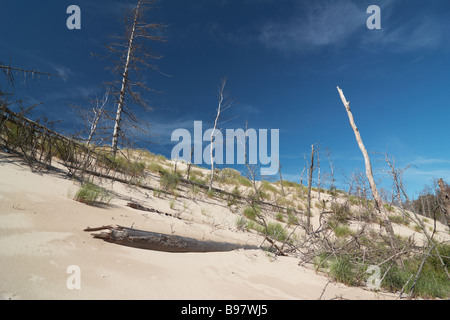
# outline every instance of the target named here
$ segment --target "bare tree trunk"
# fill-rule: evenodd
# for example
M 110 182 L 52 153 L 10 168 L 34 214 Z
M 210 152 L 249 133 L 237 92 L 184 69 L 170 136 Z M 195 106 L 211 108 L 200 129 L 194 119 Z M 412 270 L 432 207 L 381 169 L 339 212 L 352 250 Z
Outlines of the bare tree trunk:
M 332 163 L 329 149 L 327 147 L 327 156 L 330 167 L 331 173 L 331 189 L 333 189 L 334 191 L 335 186 L 334 169 L 333 163 Z
M 281 169 L 281 164 L 279 161 L 279 168 L 280 184 L 283 197 L 284 195 L 285 197 L 285 191 L 284 189 L 282 176 Z
M 94 117 L 92 121 L 89 136 L 87 141 L 87 145 L 89 146 L 95 133 L 97 129 L 98 124 L 103 114 L 105 106 L 108 101 L 108 92 L 106 92 L 103 98 L 101 107 L 100 105 L 99 107 L 98 98 L 97 101 L 97 107 L 93 109 Z
M 303 178 L 304 172 L 306 168 L 306 167 L 305 165 L 302 171 L 300 180 L 301 190 L 301 194 L 303 197 Z
M 426 216 L 425 205 L 424 198 L 423 194 L 420 198 L 421 198 L 422 210 L 422 215 L 425 216 Z
M 307 226 L 306 224 L 307 231 L 309 234 L 311 227 L 310 223 L 311 209 L 311 197 L 312 179 L 314 167 L 314 151 L 315 153 L 314 144 L 310 147 L 312 148 L 311 155 L 311 159 L 309 171 L 308 185 L 308 189 L 307 208 Z
M 119 97 L 119 100 L 117 108 L 115 123 L 113 134 L 112 145 L 112 154 L 114 158 L 117 153 L 119 133 L 120 131 L 121 118 L 124 104 L 126 87 L 127 87 L 129 71 L 133 47 L 133 43 L 135 38 L 135 34 L 138 17 L 141 1 L 138 1 L 137 8 L 136 6 L 135 12 L 132 29 L 129 39 L 128 44 L 127 58 L 126 59 L 122 79 L 122 85 Z
M 215 141 L 215 135 L 217 126 L 222 110 L 222 105 L 224 102 L 224 90 L 226 83 L 226 79 L 223 79 L 219 90 L 219 101 L 217 111 L 217 113 L 214 124 L 211 134 L 210 141 L 210 150 L 211 168 L 211 172 L 209 185 L 209 189 L 211 192 L 214 176 L 214 162 L 213 149 L 214 151 L 213 145 Z
M 445 184 L 443 178 L 439 179 L 438 183 L 440 190 L 440 195 L 442 203 L 441 207 L 443 212 L 443 215 L 446 221 L 448 227 L 449 226 L 450 227 L 449 221 L 450 209 L 450 191 L 448 187 L 446 188 Z
M 248 173 L 247 178 L 249 174 L 250 175 L 250 179 L 254 189 L 256 199 L 259 201 L 260 199 L 260 192 L 258 189 L 256 182 L 256 177 L 255 168 L 250 166 L 248 159 L 247 144 L 248 137 L 245 134 L 244 139 L 244 161 L 247 168 Z M 248 130 L 248 122 L 246 119 L 245 128 L 245 132 L 249 131 Z M 262 185 L 262 180 L 260 185 L 261 187 Z
M 320 160 L 319 153 L 321 152 L 317 153 L 317 159 L 318 175 L 318 183 L 317 181 L 318 189 L 318 199 L 320 202 L 321 194 L 321 177 L 320 164 Z
M 192 158 L 194 150 L 194 148 L 192 145 L 191 150 L 189 163 L 187 169 L 187 174 L 186 179 L 189 180 L 191 166 L 192 162 Z
M 350 124 L 354 132 L 357 142 L 362 153 L 364 157 L 366 170 L 366 175 L 369 181 L 373 197 L 375 201 L 375 206 L 381 217 L 383 221 L 385 229 L 389 237 L 390 245 L 395 252 L 397 248 L 396 242 L 397 243 L 392 225 L 389 219 L 388 215 L 383 209 L 382 201 L 375 182 L 373 175 L 372 168 L 370 160 L 369 155 L 363 143 L 361 136 L 357 127 L 354 120 L 353 115 L 350 108 L 350 103 L 346 99 L 342 90 L 338 86 L 337 88 L 339 93 L 346 110 L 349 118 Z

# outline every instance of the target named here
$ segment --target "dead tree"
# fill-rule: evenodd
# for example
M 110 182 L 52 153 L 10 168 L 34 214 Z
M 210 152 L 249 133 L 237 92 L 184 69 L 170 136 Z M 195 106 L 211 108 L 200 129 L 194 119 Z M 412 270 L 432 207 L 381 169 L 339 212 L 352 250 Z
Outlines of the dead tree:
M 320 202 L 321 198 L 321 190 L 322 184 L 321 177 L 320 160 L 320 152 L 317 152 L 317 167 L 318 175 L 317 179 L 318 193 L 318 199 Z
M 314 159 L 315 147 L 313 144 L 311 147 L 311 158 L 308 175 L 309 173 L 308 182 L 308 188 L 307 207 L 307 221 L 306 228 L 308 233 L 310 232 L 311 226 L 310 220 L 311 214 L 311 198 L 312 180 L 314 168 Z
M 15 80 L 14 73 L 21 73 L 25 79 L 28 74 L 30 76 L 32 80 L 34 80 L 36 76 L 46 76 L 49 78 L 53 76 L 59 77 L 57 76 L 59 75 L 41 72 L 34 70 L 20 68 L 11 66 L 11 62 L 9 66 L 2 64 L 0 61 L 0 70 L 4 72 L 7 78 L 8 83 L 9 83 L 13 86 L 14 86 Z
M 248 122 L 246 119 L 245 126 L 245 132 L 243 144 L 244 154 L 244 163 L 246 167 L 247 175 L 246 173 L 247 178 L 251 181 L 256 199 L 257 200 L 261 200 L 260 197 L 260 190 L 263 184 L 262 183 L 262 178 L 260 182 L 259 188 L 258 189 L 257 180 L 257 170 L 259 166 L 257 165 L 251 165 L 249 162 L 249 157 L 248 144 L 249 138 L 247 134 L 248 130 Z
M 438 180 L 438 183 L 440 191 L 440 206 L 442 210 L 443 214 L 445 220 L 447 225 L 450 229 L 449 219 L 450 211 L 450 187 L 444 183 L 444 181 L 442 178 Z
M 142 67 L 158 70 L 156 66 L 149 63 L 150 60 L 158 59 L 162 58 L 143 46 L 143 40 L 160 41 L 165 41 L 160 34 L 165 26 L 160 23 L 145 23 L 144 14 L 147 8 L 153 4 L 153 0 L 139 0 L 135 8 L 132 12 L 131 23 L 128 24 L 129 18 L 126 19 L 126 31 L 124 37 L 117 37 L 119 41 L 106 46 L 113 56 L 118 57 L 118 60 L 114 61 L 115 66 L 111 68 L 113 73 L 120 75 L 121 81 L 107 83 L 116 99 L 117 104 L 117 108 L 114 121 L 114 128 L 112 138 L 111 154 L 115 157 L 116 155 L 120 139 L 131 142 L 129 138 L 130 132 L 126 134 L 124 128 L 129 128 L 141 132 L 148 133 L 140 124 L 139 119 L 131 108 L 131 104 L 139 105 L 146 111 L 151 110 L 150 106 L 142 97 L 140 91 L 154 91 L 138 80 L 140 76 L 140 71 Z
M 186 179 L 189 180 L 191 167 L 192 165 L 192 158 L 194 150 L 194 148 L 192 145 L 191 149 L 189 162 L 187 168 Z
M 214 163 L 215 165 L 214 156 L 214 144 L 218 142 L 216 140 L 217 132 L 222 131 L 216 127 L 218 127 L 221 115 L 223 112 L 232 106 L 232 104 L 228 97 L 228 93 L 225 90 L 227 79 L 223 78 L 219 87 L 218 92 L 218 106 L 216 111 L 216 115 L 210 138 L 210 151 L 211 171 L 209 185 L 209 189 L 211 192 L 214 176 Z
M 96 108 L 95 106 L 92 110 L 93 114 L 93 118 L 90 124 L 90 128 L 89 135 L 87 142 L 86 142 L 88 146 L 89 146 L 96 131 L 100 120 L 102 117 L 105 111 L 105 107 L 108 101 L 109 94 L 106 92 L 102 100 L 100 105 L 98 98 L 96 102 Z
M 365 160 L 366 174 L 368 180 L 370 185 L 372 194 L 375 201 L 375 206 L 383 221 L 385 229 L 388 235 L 391 247 L 395 252 L 397 249 L 397 242 L 391 222 L 387 213 L 383 209 L 382 201 L 376 185 L 374 180 L 372 168 L 370 160 L 369 155 L 364 145 L 358 128 L 355 123 L 353 115 L 350 108 L 350 103 L 346 99 L 342 90 L 338 87 L 337 87 L 339 94 L 347 112 L 349 118 L 350 124 L 354 132 L 357 142 Z
M 444 262 L 440 253 L 436 247 L 436 244 L 432 236 L 429 235 L 425 225 L 422 220 L 418 216 L 414 209 L 411 212 L 414 217 L 410 216 L 409 212 L 407 212 L 403 207 L 403 203 L 400 197 L 399 202 L 400 208 L 403 214 L 407 216 L 420 228 L 422 232 L 428 240 L 428 244 L 430 248 L 430 252 L 434 249 L 435 252 L 449 280 L 450 280 L 450 274 L 448 273 L 446 264 Z M 406 200 L 407 205 L 411 203 L 411 202 L 406 192 L 405 187 L 403 183 L 403 175 L 404 171 L 410 167 L 410 165 L 403 169 L 395 169 L 395 162 L 391 162 L 387 154 L 386 155 L 386 161 L 391 170 L 390 174 L 394 182 L 395 186 L 399 193 L 399 197 L 403 196 Z M 423 260 L 421 268 L 425 260 L 428 258 L 429 254 Z M 420 273 L 420 268 L 419 270 L 416 279 Z
M 284 196 L 286 195 L 285 192 L 283 184 L 282 174 L 281 169 L 281 164 L 279 160 L 278 164 L 279 162 L 279 168 L 280 184 L 283 197 Z

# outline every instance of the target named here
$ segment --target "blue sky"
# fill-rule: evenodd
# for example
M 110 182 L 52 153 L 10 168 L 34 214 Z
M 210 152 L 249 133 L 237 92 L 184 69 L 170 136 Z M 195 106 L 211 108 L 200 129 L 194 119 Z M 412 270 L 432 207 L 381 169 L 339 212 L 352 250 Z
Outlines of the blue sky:
M 162 22 L 168 25 L 165 34 L 168 42 L 148 44 L 164 57 L 156 62 L 161 71 L 168 76 L 150 70 L 144 73 L 144 80 L 148 86 L 162 93 L 147 95 L 153 107 L 153 112 L 138 114 L 152 125 L 153 137 L 141 137 L 140 143 L 151 151 L 169 156 L 174 145 L 170 140 L 171 131 L 178 128 L 192 130 L 194 119 L 212 123 L 217 103 L 217 88 L 222 77 L 228 77 L 227 88 L 236 105 L 224 114 L 229 128 L 244 128 L 246 119 L 251 129 L 280 129 L 280 158 L 284 178 L 298 182 L 312 143 L 318 143 L 321 148 L 322 173 L 329 171 L 326 156 L 326 148 L 331 151 L 338 188 L 347 189 L 346 181 L 356 169 L 364 173 L 364 162 L 336 88 L 341 87 L 349 101 L 364 142 L 371 155 L 377 180 L 385 189 L 390 189 L 381 153 L 387 152 L 396 158 L 397 166 L 415 165 L 406 171 L 404 181 L 411 196 L 416 196 L 434 178 L 450 179 L 450 27 L 450 3 L 445 0 L 419 1 L 395 0 L 327 0 L 160 0 L 148 16 L 148 22 Z M 62 120 L 57 129 L 71 132 L 80 125 L 69 107 L 70 103 L 85 105 L 88 100 L 103 95 L 102 82 L 116 80 L 107 69 L 107 61 L 92 57 L 90 53 L 105 54 L 104 44 L 111 42 L 111 36 L 122 32 L 122 17 L 125 10 L 133 6 L 136 1 L 114 0 L 34 1 L 6 0 L 1 3 L 2 17 L 0 24 L 0 61 L 7 63 L 11 57 L 13 65 L 61 75 L 66 79 L 44 77 L 23 84 L 18 74 L 14 91 L 18 97 L 26 98 L 26 105 L 43 102 L 35 111 L 35 115 L 44 115 L 53 120 Z M 81 8 L 81 30 L 68 30 L 66 8 L 74 3 Z M 377 4 L 381 9 L 381 30 L 368 30 L 366 8 Z

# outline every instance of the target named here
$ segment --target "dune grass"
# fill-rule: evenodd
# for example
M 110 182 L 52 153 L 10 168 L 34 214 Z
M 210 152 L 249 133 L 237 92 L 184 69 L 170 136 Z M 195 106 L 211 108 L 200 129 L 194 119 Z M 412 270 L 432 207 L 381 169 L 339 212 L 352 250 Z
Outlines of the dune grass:
M 108 203 L 112 200 L 112 195 L 105 189 L 94 184 L 90 182 L 86 182 L 82 184 L 82 185 L 75 195 L 75 200 L 89 205 L 93 205 L 96 203 Z

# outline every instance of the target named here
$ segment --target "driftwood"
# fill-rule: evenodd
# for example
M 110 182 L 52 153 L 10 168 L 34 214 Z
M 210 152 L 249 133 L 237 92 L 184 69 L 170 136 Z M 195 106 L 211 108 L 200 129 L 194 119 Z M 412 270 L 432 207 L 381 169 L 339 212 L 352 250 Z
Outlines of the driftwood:
M 164 212 L 158 210 L 153 208 L 148 208 L 139 204 L 135 203 L 127 203 L 126 207 L 127 206 L 137 210 L 148 212 L 156 213 L 158 214 L 167 216 L 179 219 L 180 220 L 182 219 L 171 214 Z
M 113 226 L 106 226 L 94 228 L 87 228 L 83 231 L 89 232 L 106 231 L 108 232 L 95 233 L 91 234 L 94 238 L 102 239 L 105 241 L 121 245 L 143 249 L 159 251 L 179 253 L 196 252 L 221 252 L 232 251 L 238 249 L 258 249 L 257 246 L 239 244 L 223 242 L 205 241 L 180 236 L 170 235 L 140 230 L 115 225 Z

